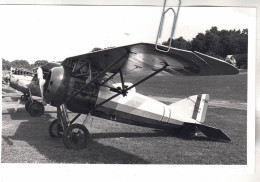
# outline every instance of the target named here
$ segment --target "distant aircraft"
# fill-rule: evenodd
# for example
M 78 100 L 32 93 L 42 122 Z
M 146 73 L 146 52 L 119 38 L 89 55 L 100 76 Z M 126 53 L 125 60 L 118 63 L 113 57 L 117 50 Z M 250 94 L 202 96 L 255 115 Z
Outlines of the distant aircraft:
M 235 59 L 233 55 L 227 55 L 225 59 L 225 61 L 234 66 L 237 67 L 237 61 Z
M 167 52 L 157 50 L 167 50 L 168 47 L 157 45 L 146 43 L 140 43 L 93 52 L 65 59 L 59 67 L 53 67 L 45 79 L 46 83 L 39 86 L 45 102 L 57 107 L 57 118 L 50 123 L 49 132 L 52 137 L 63 137 L 63 141 L 66 147 L 70 148 L 79 149 L 85 147 L 88 141 L 89 133 L 83 122 L 82 124 L 74 124 L 74 121 L 82 114 L 90 115 L 115 121 L 128 124 L 153 128 L 179 131 L 186 133 L 187 135 L 194 134 L 197 129 L 210 138 L 225 141 L 231 141 L 231 139 L 219 129 L 204 125 L 209 99 L 209 94 L 200 94 L 189 97 L 173 104 L 167 105 L 143 95 L 137 93 L 135 87 L 157 74 L 170 74 L 174 76 L 197 76 L 220 75 L 231 75 L 238 74 L 238 70 L 233 66 L 221 60 L 206 55 L 201 53 L 172 48 Z M 129 83 L 126 79 L 128 74 L 138 74 L 140 79 L 134 83 Z M 71 120 L 68 119 L 67 109 L 78 114 Z M 40 80 L 44 79 L 39 77 Z
M 8 79 L 9 85 L 16 90 L 22 92 L 23 94 L 18 102 L 22 101 L 26 102 L 25 107 L 26 111 L 32 116 L 37 117 L 41 116 L 44 112 L 44 107 L 43 103 L 36 100 L 33 100 L 32 96 L 42 97 L 41 91 L 39 85 L 43 85 L 45 82 L 45 77 L 47 77 L 50 69 L 56 66 L 60 66 L 60 64 L 53 63 L 49 63 L 47 64 L 42 66 L 41 69 L 37 70 L 37 73 L 32 72 L 28 71 L 22 69 L 12 68 Z M 40 77 L 41 79 L 38 78 L 41 73 Z

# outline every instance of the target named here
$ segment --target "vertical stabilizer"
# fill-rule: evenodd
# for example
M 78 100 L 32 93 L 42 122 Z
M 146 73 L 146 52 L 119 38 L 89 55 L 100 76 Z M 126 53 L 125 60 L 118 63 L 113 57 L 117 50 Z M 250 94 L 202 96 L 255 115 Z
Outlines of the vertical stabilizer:
M 206 115 L 208 106 L 209 99 L 209 95 L 207 94 L 199 94 L 201 95 L 197 95 L 191 96 L 187 98 L 177 102 L 170 105 L 171 109 L 179 115 L 183 115 L 183 116 L 191 118 L 201 123 L 203 123 L 205 120 Z

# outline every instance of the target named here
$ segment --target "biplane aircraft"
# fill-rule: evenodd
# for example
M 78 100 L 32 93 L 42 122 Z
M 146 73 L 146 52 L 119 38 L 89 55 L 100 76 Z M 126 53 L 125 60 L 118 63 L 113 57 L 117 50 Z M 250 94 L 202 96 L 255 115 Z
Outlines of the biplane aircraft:
M 37 117 L 41 116 L 44 112 L 44 105 L 43 103 L 33 99 L 32 96 L 41 97 L 42 99 L 42 96 L 39 84 L 43 84 L 44 82 L 38 78 L 40 74 L 43 74 L 39 77 L 45 80 L 46 74 L 48 74 L 50 70 L 50 69 L 56 66 L 60 66 L 60 64 L 54 63 L 47 63 L 40 68 L 42 69 L 37 69 L 37 73 L 28 71 L 21 69 L 15 68 L 11 68 L 11 72 L 5 80 L 8 82 L 10 87 L 14 88 L 14 89 L 23 93 L 18 101 L 17 108 L 21 100 L 22 101 L 25 102 L 25 108 L 28 113 L 32 116 Z
M 158 74 L 169 74 L 173 76 L 197 76 L 220 75 L 231 75 L 238 74 L 238 70 L 233 66 L 223 61 L 198 52 L 195 52 L 173 48 L 170 48 L 168 52 L 157 50 L 154 44 L 146 43 L 140 43 L 108 49 L 67 58 L 62 62 L 61 66 L 52 68 L 46 78 L 43 78 L 43 74 L 38 74 L 39 80 L 43 80 L 44 83 L 40 84 L 40 89 L 45 102 L 57 107 L 57 118 L 50 123 L 49 128 L 49 134 L 53 137 L 62 137 L 66 147 L 70 148 L 79 149 L 84 147 L 88 144 L 89 133 L 84 124 L 74 123 L 77 118 L 82 114 L 84 114 L 128 124 L 153 128 L 178 131 L 182 131 L 195 134 L 195 131 L 198 130 L 208 137 L 218 140 L 227 141 L 231 141 L 231 139 L 219 129 L 204 125 L 209 99 L 209 94 L 202 94 L 191 96 L 178 102 L 167 105 L 141 94 L 137 93 L 135 87 L 152 77 Z M 126 78 L 127 74 L 138 74 L 139 80 L 134 83 L 129 83 Z M 67 109 L 78 114 L 70 121 L 68 117 Z M 166 46 L 157 45 L 161 50 L 168 49 Z M 44 68 L 38 68 L 39 73 Z

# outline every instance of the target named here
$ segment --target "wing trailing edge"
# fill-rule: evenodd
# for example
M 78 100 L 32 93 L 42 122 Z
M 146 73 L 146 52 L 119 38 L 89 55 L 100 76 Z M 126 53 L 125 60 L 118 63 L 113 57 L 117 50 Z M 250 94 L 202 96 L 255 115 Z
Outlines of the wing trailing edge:
M 144 71 L 151 70 L 149 71 L 160 69 L 165 62 L 169 65 L 164 72 L 175 76 L 199 76 L 222 75 L 234 75 L 239 73 L 238 69 L 226 62 L 221 60 L 198 52 L 194 52 L 175 48 L 172 48 L 167 52 L 158 51 L 155 47 L 155 44 L 149 43 L 136 43 L 138 44 L 133 44 L 89 53 L 67 58 L 63 61 L 62 65 L 73 69 L 79 62 L 80 66 L 86 62 L 90 61 L 92 66 L 99 70 L 103 70 L 107 67 L 115 62 L 119 58 L 124 57 L 121 62 L 115 65 L 109 72 L 118 72 L 119 69 L 121 69 L 124 75 L 136 73 L 143 73 Z M 160 49 L 167 47 L 165 46 L 159 45 Z

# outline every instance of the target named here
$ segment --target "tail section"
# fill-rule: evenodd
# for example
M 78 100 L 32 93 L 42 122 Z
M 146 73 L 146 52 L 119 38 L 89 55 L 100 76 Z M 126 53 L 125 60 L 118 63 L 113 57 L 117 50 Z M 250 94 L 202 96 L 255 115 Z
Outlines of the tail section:
M 201 123 L 204 123 L 208 106 L 209 96 L 208 94 L 200 94 L 202 95 L 197 95 L 191 96 L 178 102 L 174 103 L 168 106 L 173 110 L 173 111 L 179 115 L 183 116 L 186 118 L 185 123 L 186 128 L 190 130 L 188 134 L 192 132 L 195 132 L 196 128 L 202 132 L 205 135 L 210 138 L 223 141 L 231 141 L 230 137 L 227 135 L 222 131 L 220 129 L 204 125 Z M 184 130 L 186 134 L 187 134 L 187 130 Z M 191 121 L 188 119 L 191 118 Z
M 208 106 L 209 96 L 208 94 L 200 94 L 202 95 L 197 95 L 191 96 L 187 98 L 177 102 L 170 105 L 170 108 L 174 110 L 177 113 L 186 117 L 191 118 L 199 122 L 199 123 L 203 123 L 205 120 L 206 115 Z

